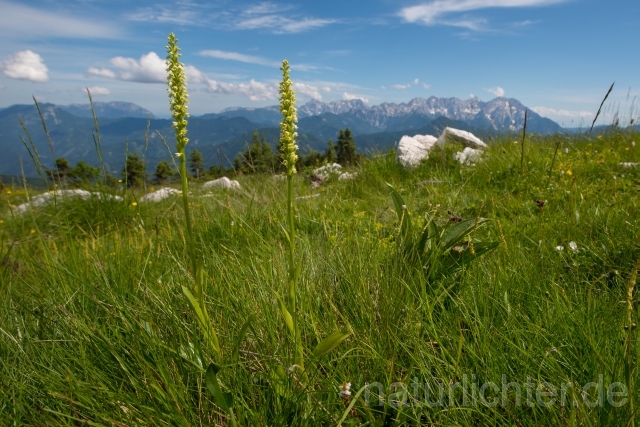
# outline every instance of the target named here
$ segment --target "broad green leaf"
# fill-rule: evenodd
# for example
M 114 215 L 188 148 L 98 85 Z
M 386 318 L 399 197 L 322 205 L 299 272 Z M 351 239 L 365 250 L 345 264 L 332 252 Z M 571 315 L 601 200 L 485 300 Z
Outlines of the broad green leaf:
M 340 332 L 339 331 L 330 335 L 321 341 L 316 347 L 313 352 L 314 358 L 318 359 L 324 356 L 330 352 L 334 349 L 351 334 Z
M 275 370 L 271 370 L 269 375 L 270 377 L 271 383 L 273 387 L 277 394 L 281 396 L 286 397 L 287 391 L 287 376 L 285 371 L 282 366 L 278 366 Z
M 442 239 L 443 249 L 447 249 L 457 244 L 462 242 L 466 236 L 472 232 L 475 226 L 476 222 L 475 218 L 474 218 L 456 224 L 447 229 Z M 489 220 L 484 218 L 479 218 L 478 221 L 477 228 L 481 227 L 485 223 Z
M 279 295 L 276 295 L 277 298 L 280 305 L 280 306 L 284 321 L 291 332 L 293 334 L 295 333 L 294 328 L 293 319 L 286 306 L 286 305 Z
M 207 340 L 208 343 L 214 351 L 215 353 L 219 353 L 220 349 L 217 335 L 209 319 L 206 309 L 200 306 L 200 305 L 188 288 L 182 286 L 183 292 L 191 304 Z
M 217 374 L 220 370 L 220 367 L 212 363 L 208 367 L 205 376 L 206 384 L 207 388 L 212 394 L 214 398 L 214 402 L 222 409 L 227 413 L 233 406 L 233 397 L 231 393 L 224 393 L 221 388 L 218 382 Z

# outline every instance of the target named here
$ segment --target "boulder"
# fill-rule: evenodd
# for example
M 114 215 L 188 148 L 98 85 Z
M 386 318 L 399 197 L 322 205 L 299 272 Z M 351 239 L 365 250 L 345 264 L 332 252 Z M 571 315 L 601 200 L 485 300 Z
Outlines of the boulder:
M 222 177 L 215 180 L 206 182 L 202 187 L 203 190 L 211 189 L 215 188 L 230 189 L 235 189 L 240 190 L 241 188 L 239 182 L 235 180 L 231 180 L 226 177 Z
M 139 201 L 142 202 L 159 202 L 163 200 L 172 196 L 182 194 L 182 192 L 176 189 L 172 188 L 165 187 L 151 193 L 149 193 L 141 197 Z
M 428 158 L 428 154 L 438 140 L 436 137 L 429 135 L 416 135 L 412 137 L 406 135 L 401 138 L 398 144 L 397 153 L 397 161 L 406 167 L 412 167 L 418 165 L 421 160 Z
M 437 141 L 438 146 L 443 148 L 446 142 L 449 141 L 456 142 L 460 143 L 466 147 L 469 147 L 475 149 L 482 149 L 487 148 L 487 145 L 481 140 L 470 132 L 465 131 L 448 127 L 446 127 L 440 136 Z

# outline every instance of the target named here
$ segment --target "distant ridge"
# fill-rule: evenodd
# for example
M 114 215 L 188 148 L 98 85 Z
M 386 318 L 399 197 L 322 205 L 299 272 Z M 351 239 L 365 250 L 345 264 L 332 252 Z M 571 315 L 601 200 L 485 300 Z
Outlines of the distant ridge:
M 112 119 L 129 117 L 136 118 L 153 118 L 155 117 L 150 111 L 139 106 L 133 103 L 114 101 L 110 102 L 94 102 L 93 106 L 97 116 L 100 118 Z M 89 104 L 72 104 L 58 107 L 77 117 L 88 118 L 92 118 L 91 108 Z
M 417 127 L 424 126 L 425 122 L 441 117 L 463 122 L 472 128 L 500 132 L 518 132 L 523 128 L 525 111 L 529 110 L 527 127 L 533 132 L 542 133 L 553 133 L 561 131 L 562 127 L 554 121 L 543 117 L 529 109 L 516 99 L 499 97 L 485 103 L 475 96 L 465 101 L 455 98 L 415 98 L 406 103 L 383 103 L 370 107 L 361 99 L 335 101 L 328 103 L 312 100 L 298 108 L 300 119 L 331 113 L 338 116 L 350 117 L 351 121 L 356 121 L 371 128 L 376 132 L 401 130 L 402 123 L 417 122 Z M 229 117 L 243 117 L 262 124 L 277 125 L 281 117 L 276 105 L 263 108 L 228 108 L 217 114 L 209 114 L 202 117 L 209 118 L 224 116 Z

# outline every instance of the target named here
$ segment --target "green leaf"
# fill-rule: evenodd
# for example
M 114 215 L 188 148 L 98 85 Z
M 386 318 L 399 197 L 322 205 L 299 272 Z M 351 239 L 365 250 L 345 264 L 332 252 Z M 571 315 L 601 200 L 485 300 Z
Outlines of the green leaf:
M 213 363 L 211 363 L 208 367 L 205 375 L 206 387 L 212 394 L 214 398 L 214 402 L 222 409 L 228 413 L 233 406 L 233 394 L 223 392 L 218 382 L 217 375 L 220 370 L 219 366 Z
M 293 335 L 295 333 L 294 328 L 293 319 L 286 306 L 286 305 L 279 295 L 276 294 L 281 310 L 283 317 L 284 320 L 287 326 Z
M 239 351 L 240 346 L 243 339 L 256 316 L 256 314 L 253 314 L 249 316 L 249 317 L 245 322 L 241 328 L 235 343 L 234 348 L 232 353 L 236 355 Z
M 392 185 L 387 183 L 387 186 L 390 188 L 392 197 L 396 211 L 400 224 L 400 230 L 402 238 L 406 242 L 410 242 L 411 236 L 411 222 L 409 213 L 406 204 L 399 193 Z
M 334 349 L 351 334 L 340 332 L 339 331 L 330 335 L 321 341 L 316 347 L 313 352 L 314 358 L 318 359 L 324 356 L 330 352 Z
M 286 397 L 287 393 L 287 377 L 286 372 L 282 366 L 277 366 L 277 369 L 271 370 L 269 375 L 271 380 L 272 385 L 277 394 L 281 396 Z
M 220 349 L 218 339 L 214 329 L 211 323 L 205 307 L 201 307 L 200 305 L 188 288 L 182 286 L 183 292 L 191 304 L 203 331 L 208 344 L 209 344 L 216 354 L 219 353 Z
M 460 243 L 464 240 L 467 235 L 471 233 L 476 225 L 476 219 L 474 218 L 456 224 L 447 229 L 442 239 L 443 249 L 447 249 L 455 245 Z M 479 218 L 477 226 L 478 228 L 490 220 L 483 218 Z

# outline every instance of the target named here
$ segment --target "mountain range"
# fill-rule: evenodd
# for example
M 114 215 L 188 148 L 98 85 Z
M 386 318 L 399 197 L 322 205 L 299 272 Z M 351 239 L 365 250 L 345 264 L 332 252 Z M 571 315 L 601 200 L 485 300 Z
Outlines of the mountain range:
M 446 126 L 472 131 L 483 138 L 491 134 L 521 132 L 527 108 L 515 99 L 497 98 L 487 102 L 474 99 L 432 98 L 416 98 L 407 103 L 384 103 L 370 107 L 359 99 L 324 103 L 313 100 L 299 107 L 298 143 L 303 153 L 313 150 L 324 151 L 330 138 L 335 141 L 339 130 L 350 127 L 359 151 L 384 150 L 394 146 L 403 135 L 426 134 L 437 135 Z M 0 174 L 20 176 L 22 169 L 27 176 L 33 176 L 36 172 L 27 149 L 21 140 L 28 144 L 30 138 L 44 166 L 52 168 L 55 157 L 65 157 L 73 164 L 82 159 L 97 166 L 98 158 L 95 150 L 93 117 L 89 105 L 69 105 L 39 104 L 49 132 L 51 145 L 44 131 L 35 105 L 14 105 L 0 110 Z M 155 118 L 148 110 L 131 103 L 120 102 L 98 103 L 93 104 L 98 119 L 101 150 L 107 170 L 119 175 L 127 151 L 143 154 L 151 171 L 160 160 L 170 159 L 174 144 L 171 120 Z M 187 150 L 197 149 L 203 153 L 206 165 L 221 163 L 228 166 L 251 140 L 254 131 L 264 134 L 266 141 L 275 146 L 279 137 L 279 124 L 281 117 L 278 106 L 260 108 L 230 108 L 217 113 L 191 117 L 189 124 L 189 143 Z M 563 130 L 558 124 L 529 110 L 526 129 L 538 133 L 555 133 Z M 20 124 L 21 119 L 30 135 L 25 134 Z

